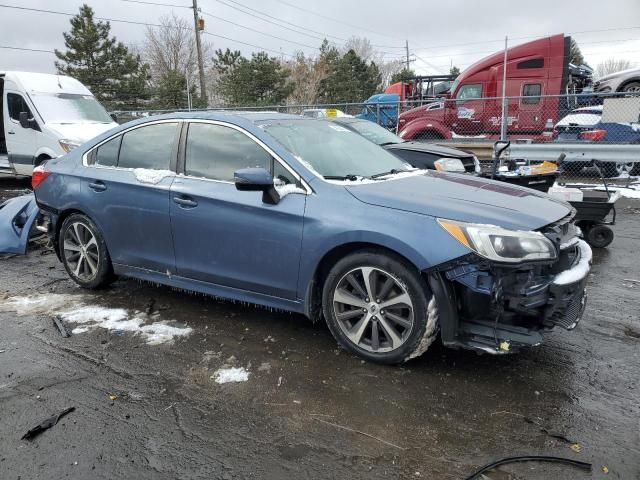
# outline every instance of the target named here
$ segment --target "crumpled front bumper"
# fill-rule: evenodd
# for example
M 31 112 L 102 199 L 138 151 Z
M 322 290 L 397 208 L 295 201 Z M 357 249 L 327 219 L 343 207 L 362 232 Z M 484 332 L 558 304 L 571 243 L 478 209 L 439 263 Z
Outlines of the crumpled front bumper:
M 32 227 L 39 213 L 39 208 L 36 203 L 33 193 L 14 198 L 0 204 L 0 253 L 12 253 L 25 255 Z
M 520 348 L 539 345 L 543 340 L 543 332 L 559 326 L 569 330 L 574 329 L 581 319 L 586 305 L 587 296 L 585 287 L 591 267 L 592 253 L 587 243 L 577 239 L 561 253 L 563 258 L 552 265 L 533 264 L 510 267 L 495 264 L 472 256 L 428 274 L 429 283 L 438 303 L 440 314 L 442 340 L 445 345 L 456 348 L 467 348 L 495 354 L 514 352 Z

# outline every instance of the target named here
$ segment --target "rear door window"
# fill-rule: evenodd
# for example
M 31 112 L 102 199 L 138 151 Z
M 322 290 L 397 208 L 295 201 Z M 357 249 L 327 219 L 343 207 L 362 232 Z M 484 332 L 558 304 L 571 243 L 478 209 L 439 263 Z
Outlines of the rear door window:
M 120 168 L 137 168 L 161 170 L 169 170 L 171 165 L 171 161 L 174 151 L 178 123 L 161 123 L 142 127 L 126 132 L 123 136 L 120 148 L 119 158 L 117 166 Z
M 252 139 L 238 130 L 221 125 L 201 123 L 190 123 L 186 143 L 185 166 L 185 174 L 214 180 L 234 182 L 234 172 L 240 169 L 252 167 L 261 167 L 269 170 L 271 166 L 271 157 L 269 153 Z
M 95 158 L 95 163 L 102 166 L 106 166 L 113 167 L 117 166 L 118 160 L 118 156 L 122 137 L 121 135 L 117 137 L 112 139 L 101 145 L 96 149 Z

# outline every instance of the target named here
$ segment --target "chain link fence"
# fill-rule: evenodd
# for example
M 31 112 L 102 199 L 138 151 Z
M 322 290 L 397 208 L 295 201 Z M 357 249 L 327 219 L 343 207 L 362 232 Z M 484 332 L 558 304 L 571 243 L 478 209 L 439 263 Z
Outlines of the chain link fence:
M 606 182 L 611 185 L 640 186 L 640 93 L 620 94 L 541 95 L 539 89 L 524 87 L 525 96 L 480 98 L 476 96 L 480 89 L 462 88 L 455 99 L 444 98 L 433 101 L 392 101 L 303 105 L 283 105 L 209 108 L 205 110 L 246 111 L 269 111 L 321 118 L 352 116 L 375 123 L 395 133 L 404 141 L 427 142 L 442 144 L 473 152 L 481 162 L 484 176 L 492 174 L 510 177 L 548 172 L 557 167 L 555 174 L 559 183 L 583 185 L 601 185 Z M 120 122 L 177 110 L 150 110 L 130 112 L 114 112 Z M 511 145 L 496 162 L 494 143 L 499 140 L 510 141 Z

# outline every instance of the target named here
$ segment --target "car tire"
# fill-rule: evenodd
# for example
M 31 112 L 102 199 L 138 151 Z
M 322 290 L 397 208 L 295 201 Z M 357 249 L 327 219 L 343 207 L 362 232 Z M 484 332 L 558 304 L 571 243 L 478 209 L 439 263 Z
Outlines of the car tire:
M 614 233 L 612 229 L 605 225 L 597 224 L 590 227 L 586 234 L 586 239 L 588 244 L 595 248 L 604 248 L 611 244 L 614 238 Z
M 381 250 L 366 250 L 351 254 L 336 263 L 325 280 L 323 291 L 323 313 L 330 330 L 340 345 L 349 351 L 369 361 L 382 364 L 398 364 L 418 356 L 425 352 L 437 336 L 438 326 L 438 314 L 435 300 L 428 286 L 417 270 L 400 257 Z M 363 281 L 367 274 L 369 282 Z
M 601 168 L 602 175 L 606 178 L 612 178 L 620 176 L 619 167 L 615 162 L 603 162 Z
M 60 257 L 69 276 L 81 287 L 89 289 L 97 289 L 109 285 L 115 278 L 110 257 L 104 237 L 94 222 L 84 214 L 72 214 L 64 220 L 59 233 L 59 249 Z
M 625 84 L 621 90 L 621 92 L 628 93 L 636 93 L 640 92 L 640 82 L 638 81 L 635 81 Z

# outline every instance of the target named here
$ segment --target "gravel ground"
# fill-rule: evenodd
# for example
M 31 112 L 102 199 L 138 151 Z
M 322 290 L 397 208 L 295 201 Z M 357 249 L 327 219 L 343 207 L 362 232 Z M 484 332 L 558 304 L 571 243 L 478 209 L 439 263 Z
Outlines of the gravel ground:
M 533 463 L 502 467 L 487 477 L 495 480 L 569 478 L 640 479 L 640 264 L 637 253 L 640 237 L 640 201 L 620 200 L 615 243 L 595 254 L 586 313 L 576 331 L 552 331 L 542 346 L 518 355 L 495 357 L 449 350 L 435 344 L 425 355 L 398 368 L 367 364 L 339 349 L 325 325 L 314 325 L 299 316 L 223 301 L 123 279 L 101 292 L 86 292 L 73 285 L 55 256 L 43 246 L 35 246 L 27 256 L 3 256 L 0 263 L 0 479 L 97 478 L 173 479 L 392 478 L 464 478 L 481 465 L 505 456 L 536 454 L 556 455 L 594 463 L 590 474 L 565 466 Z M 129 328 L 109 328 L 108 320 L 84 333 L 82 324 L 72 324 L 68 312 L 83 308 L 130 319 Z M 76 410 L 32 441 L 20 440 L 24 433 L 50 415 L 72 406 Z M 69 328 L 79 328 L 68 338 L 63 338 L 51 320 L 56 314 L 65 317 Z M 156 325 L 153 331 L 143 330 L 141 323 Z M 247 381 L 217 383 L 222 378 Z

